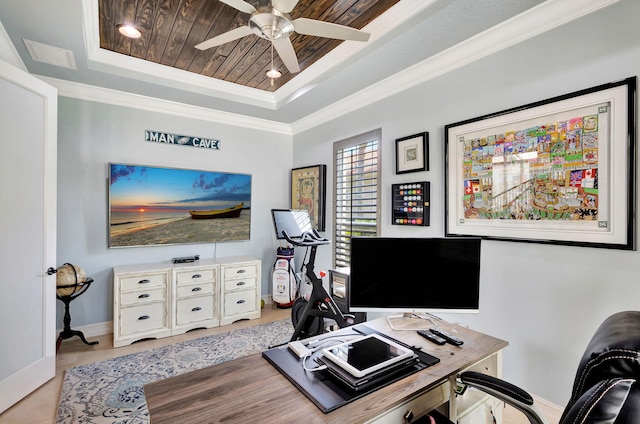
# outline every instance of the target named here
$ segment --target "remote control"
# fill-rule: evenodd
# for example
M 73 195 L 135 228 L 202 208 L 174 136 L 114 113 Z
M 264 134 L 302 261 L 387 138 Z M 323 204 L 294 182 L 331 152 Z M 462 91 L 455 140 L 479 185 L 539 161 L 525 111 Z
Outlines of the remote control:
M 448 342 L 454 345 L 459 346 L 463 344 L 463 341 L 457 337 L 454 336 L 439 328 L 431 328 L 430 331 L 435 334 L 443 338 Z
M 417 333 L 430 341 L 439 345 L 442 345 L 446 343 L 446 339 L 443 338 L 429 331 L 423 330 L 417 330 Z

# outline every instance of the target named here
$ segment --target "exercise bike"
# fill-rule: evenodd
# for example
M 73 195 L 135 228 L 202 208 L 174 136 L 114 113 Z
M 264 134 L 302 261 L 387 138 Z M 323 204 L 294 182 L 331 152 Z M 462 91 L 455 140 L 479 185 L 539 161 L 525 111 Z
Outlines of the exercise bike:
M 284 229 L 281 233 L 287 241 L 295 246 L 310 248 L 308 261 L 301 266 L 306 268 L 305 275 L 312 287 L 308 300 L 303 296 L 298 297 L 293 303 L 291 319 L 295 329 L 290 341 L 308 338 L 325 332 L 325 319 L 333 320 L 340 329 L 353 325 L 355 321 L 355 316 L 350 314 L 343 314 L 331 296 L 325 290 L 322 283 L 322 279 L 315 274 L 314 265 L 317 247 L 322 245 L 329 244 L 330 240 L 322 237 L 314 228 L 298 237 L 290 237 Z

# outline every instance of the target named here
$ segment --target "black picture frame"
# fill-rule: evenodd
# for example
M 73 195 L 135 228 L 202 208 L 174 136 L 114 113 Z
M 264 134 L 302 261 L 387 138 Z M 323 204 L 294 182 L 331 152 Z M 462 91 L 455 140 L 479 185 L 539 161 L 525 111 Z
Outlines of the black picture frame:
M 326 176 L 326 165 L 322 164 L 291 169 L 291 209 L 304 209 L 308 211 L 311 219 L 313 228 L 319 231 L 325 231 Z
M 396 139 L 396 174 L 403 174 L 412 172 L 429 171 L 429 132 L 423 132 L 412 135 Z
M 506 110 L 451 124 L 445 126 L 445 236 L 479 236 L 490 239 L 630 250 L 636 250 L 635 210 L 636 174 L 636 76 L 619 81 L 608 83 Z
M 414 182 L 396 184 L 392 184 L 392 225 L 415 226 L 430 226 L 430 182 L 426 181 Z

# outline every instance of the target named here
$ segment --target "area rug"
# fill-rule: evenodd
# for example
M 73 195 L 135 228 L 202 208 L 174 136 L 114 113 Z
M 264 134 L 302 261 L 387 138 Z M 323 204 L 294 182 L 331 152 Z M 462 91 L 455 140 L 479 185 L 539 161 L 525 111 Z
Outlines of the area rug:
M 145 384 L 266 350 L 272 347 L 289 341 L 294 329 L 291 320 L 287 318 L 282 320 L 209 336 L 110 359 L 66 369 L 57 416 L 57 424 L 97 423 L 101 424 L 112 423 L 143 424 L 149 423 L 149 416 L 143 389 Z

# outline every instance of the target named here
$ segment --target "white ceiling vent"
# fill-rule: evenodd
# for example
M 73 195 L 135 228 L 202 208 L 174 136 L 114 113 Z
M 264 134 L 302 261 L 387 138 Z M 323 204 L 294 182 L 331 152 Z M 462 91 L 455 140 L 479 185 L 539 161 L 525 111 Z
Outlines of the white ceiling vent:
M 76 64 L 72 51 L 60 48 L 25 39 L 23 39 L 25 45 L 33 60 L 53 65 L 76 70 Z

